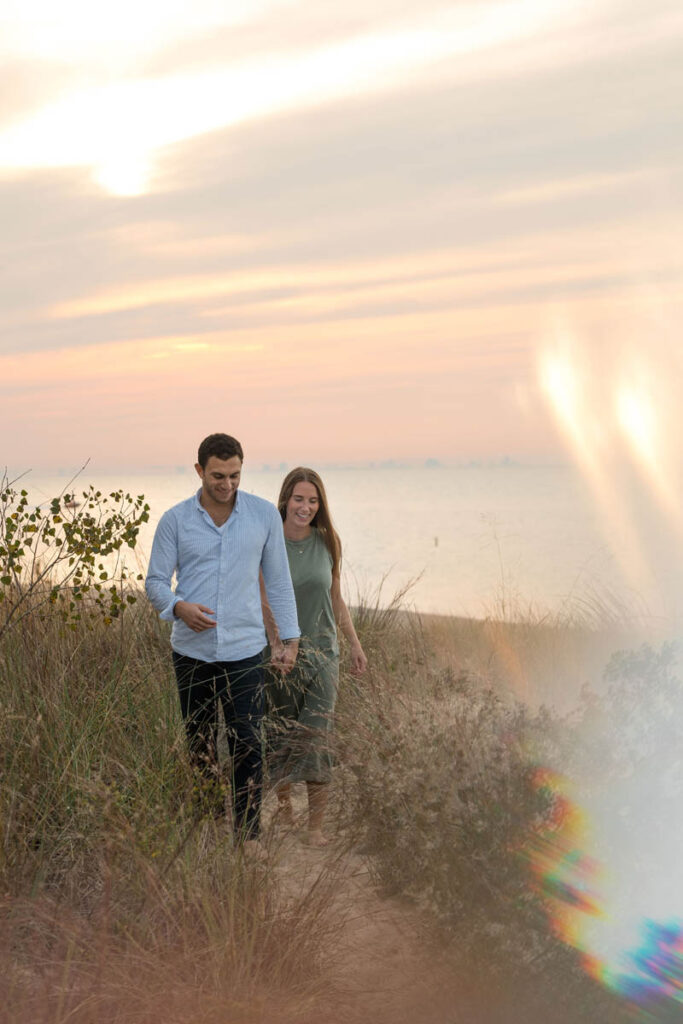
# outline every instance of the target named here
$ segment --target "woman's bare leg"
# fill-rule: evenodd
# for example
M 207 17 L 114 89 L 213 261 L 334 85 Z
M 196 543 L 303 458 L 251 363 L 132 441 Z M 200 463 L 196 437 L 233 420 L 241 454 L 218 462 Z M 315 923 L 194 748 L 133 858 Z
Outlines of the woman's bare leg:
M 321 847 L 327 845 L 328 841 L 322 833 L 322 825 L 328 801 L 328 795 L 329 789 L 327 783 L 319 783 L 307 782 L 309 820 L 308 841 L 309 845 Z
M 294 826 L 294 817 L 293 808 L 291 800 L 291 784 L 287 783 L 281 783 L 276 786 L 276 793 L 278 802 L 277 815 L 277 820 L 284 825 L 289 826 Z

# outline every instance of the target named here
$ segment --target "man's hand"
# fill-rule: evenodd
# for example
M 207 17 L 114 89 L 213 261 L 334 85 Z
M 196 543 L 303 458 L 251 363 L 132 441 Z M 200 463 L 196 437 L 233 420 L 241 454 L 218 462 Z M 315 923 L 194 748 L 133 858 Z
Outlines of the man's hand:
M 282 659 L 284 655 L 285 647 L 281 640 L 279 638 L 270 640 L 270 667 L 278 671 L 280 671 Z
M 216 622 L 206 617 L 209 615 L 215 615 L 215 612 L 202 604 L 186 602 L 181 600 L 176 603 L 174 607 L 174 615 L 179 618 L 191 629 L 196 632 L 201 632 L 207 629 L 216 628 Z

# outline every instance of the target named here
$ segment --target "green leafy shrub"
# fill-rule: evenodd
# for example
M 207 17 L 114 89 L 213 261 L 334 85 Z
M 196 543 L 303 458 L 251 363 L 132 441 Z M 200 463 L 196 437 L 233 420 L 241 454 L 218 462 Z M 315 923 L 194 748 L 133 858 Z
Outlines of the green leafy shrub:
M 104 494 L 90 485 L 77 500 L 74 493 L 65 492 L 42 504 L 33 505 L 25 488 L 18 490 L 5 474 L 0 483 L 0 602 L 4 609 L 0 623 L 0 636 L 20 618 L 34 614 L 48 603 L 55 605 L 63 620 L 73 629 L 84 614 L 98 613 L 107 624 L 118 617 L 127 604 L 135 604 L 136 596 L 133 591 L 124 592 L 123 583 L 131 577 L 120 557 L 123 548 L 135 548 L 140 526 L 149 520 L 149 506 L 142 495 L 134 497 L 122 490 Z

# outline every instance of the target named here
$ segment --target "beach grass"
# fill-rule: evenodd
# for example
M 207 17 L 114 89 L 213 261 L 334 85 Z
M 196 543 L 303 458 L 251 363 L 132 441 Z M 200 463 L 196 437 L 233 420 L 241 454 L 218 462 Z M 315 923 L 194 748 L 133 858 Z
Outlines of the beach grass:
M 274 873 L 236 853 L 225 823 L 204 820 L 195 813 L 194 781 L 188 767 L 168 655 L 168 641 L 151 610 L 144 606 L 108 626 L 96 618 L 75 632 L 48 608 L 3 637 L 0 721 L 1 820 L 0 881 L 2 928 L 0 999 L 7 1020 L 222 1020 L 226 1007 L 235 1006 L 235 1019 L 254 1019 L 250 1001 L 277 998 L 286 1021 L 289 1007 L 310 999 L 327 924 L 321 910 L 322 891 L 293 898 L 278 887 Z M 201 1010 L 191 1010 L 182 993 L 203 993 Z
M 520 850 L 549 813 L 548 798 L 529 783 L 537 764 L 533 739 L 542 736 L 546 745 L 565 728 L 560 713 L 519 700 L 572 649 L 576 672 L 567 670 L 577 699 L 586 669 L 615 638 L 613 620 L 603 638 L 587 623 L 475 621 L 406 613 L 400 594 L 394 602 L 359 602 L 353 613 L 371 668 L 361 681 L 342 673 L 337 719 L 338 763 L 330 828 L 336 840 L 323 868 L 294 880 L 277 834 L 269 834 L 267 863 L 252 863 L 235 851 L 227 824 L 199 816 L 171 669 L 167 629 L 142 599 L 109 625 L 94 615 L 73 630 L 48 603 L 3 634 L 0 653 L 0 826 L 0 1001 L 7 1024 L 30 1020 L 54 1024 L 132 1021 L 199 1022 L 311 1021 L 350 1024 L 364 1020 L 369 996 L 344 974 L 340 943 L 345 915 L 363 914 L 363 905 L 339 907 L 343 857 L 362 858 L 381 900 L 396 901 L 415 932 L 415 945 L 439 955 L 442 1009 L 423 1008 L 423 1024 L 441 1024 L 445 998 L 450 1020 L 476 1024 L 535 1019 L 566 1024 L 587 1020 L 627 1021 L 625 1006 L 585 976 L 576 955 L 553 934 Z

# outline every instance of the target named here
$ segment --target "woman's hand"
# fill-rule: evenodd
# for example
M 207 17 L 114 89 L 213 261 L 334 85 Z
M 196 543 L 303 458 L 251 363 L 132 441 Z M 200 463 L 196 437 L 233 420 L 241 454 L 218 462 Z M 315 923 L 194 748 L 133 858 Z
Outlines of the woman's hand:
M 279 639 L 271 645 L 271 657 L 270 662 L 272 667 L 283 674 L 288 674 L 294 666 L 298 651 L 299 644 L 298 640 L 290 640 L 285 644 Z
M 350 671 L 352 675 L 357 676 L 362 675 L 367 668 L 367 659 L 359 642 L 357 642 L 351 645 L 350 654 L 350 660 L 351 662 Z
M 281 670 L 284 674 L 288 674 L 293 669 L 297 656 L 299 648 L 299 640 L 289 640 L 284 646 L 284 652 L 281 661 Z
M 330 593 L 336 622 L 349 643 L 350 649 L 350 671 L 352 675 L 357 676 L 364 673 L 368 663 L 355 631 L 348 609 L 342 597 L 339 574 L 333 575 Z

